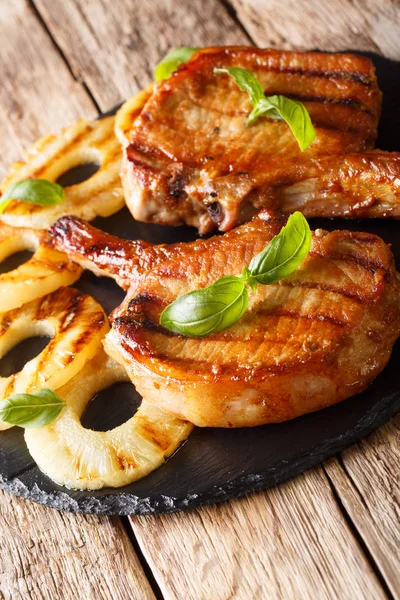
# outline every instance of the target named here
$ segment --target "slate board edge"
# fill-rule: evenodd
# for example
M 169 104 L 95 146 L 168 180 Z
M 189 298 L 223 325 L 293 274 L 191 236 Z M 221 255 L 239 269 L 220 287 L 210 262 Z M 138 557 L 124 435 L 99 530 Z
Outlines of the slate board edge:
M 364 437 L 382 425 L 400 409 L 400 392 L 396 391 L 378 401 L 360 418 L 355 426 L 325 440 L 310 450 L 296 455 L 289 461 L 281 461 L 259 473 L 226 481 L 221 485 L 214 485 L 201 494 L 188 492 L 184 497 L 157 496 L 140 498 L 131 493 L 127 494 L 116 489 L 98 499 L 85 491 L 86 497 L 77 499 L 70 496 L 68 492 L 56 486 L 54 492 L 48 493 L 35 484 L 29 489 L 15 474 L 11 479 L 0 475 L 0 488 L 19 496 L 56 509 L 68 512 L 117 515 L 171 513 L 182 510 L 186 510 L 206 504 L 212 504 L 243 496 L 249 493 L 270 487 L 283 482 L 318 464 Z M 385 94 L 384 101 L 398 99 L 399 88 L 395 71 L 400 72 L 400 64 L 371 53 L 359 52 L 373 59 L 377 67 L 380 85 Z M 383 118 L 380 124 L 380 135 L 384 131 L 383 137 L 388 140 L 393 140 L 393 106 L 386 111 L 384 106 L 383 116 L 390 113 L 390 130 L 383 126 Z M 100 118 L 114 114 L 118 110 L 119 106 L 97 117 Z M 384 143 L 380 146 L 389 150 L 397 150 L 397 143 L 391 148 Z M 400 124 L 399 118 L 395 123 Z
M 384 398 L 362 417 L 354 428 L 325 441 L 310 452 L 300 454 L 290 462 L 284 461 L 260 474 L 255 474 L 237 478 L 221 486 L 215 486 L 203 494 L 189 493 L 184 497 L 180 498 L 161 495 L 153 498 L 140 498 L 132 494 L 118 493 L 109 494 L 98 499 L 90 495 L 76 500 L 61 490 L 50 493 L 44 492 L 36 484 L 29 490 L 18 477 L 8 480 L 0 475 L 0 488 L 13 494 L 57 510 L 74 513 L 117 515 L 121 516 L 136 515 L 165 514 L 193 509 L 203 505 L 220 503 L 274 486 L 296 476 L 326 460 L 372 432 L 381 426 L 400 410 L 400 393 L 397 392 Z

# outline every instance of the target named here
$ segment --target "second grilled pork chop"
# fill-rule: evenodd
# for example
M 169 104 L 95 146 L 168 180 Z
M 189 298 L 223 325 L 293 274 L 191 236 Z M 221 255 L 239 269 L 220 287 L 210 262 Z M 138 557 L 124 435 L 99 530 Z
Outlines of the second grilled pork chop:
M 112 316 L 112 328 L 106 339 L 106 350 L 119 362 L 125 365 L 132 380 L 143 397 L 170 413 L 200 426 L 237 427 L 279 422 L 334 404 L 363 390 L 386 365 L 400 330 L 399 282 L 390 248 L 378 237 L 367 233 L 315 231 L 309 256 L 292 275 L 272 286 L 259 285 L 256 293 L 250 295 L 249 309 L 239 321 L 227 329 L 202 339 L 187 338 L 170 332 L 159 325 L 160 312 L 181 294 L 209 285 L 222 275 L 240 273 L 280 230 L 283 222 L 263 211 L 249 223 L 221 236 L 189 243 L 156 246 L 140 241 L 130 242 L 108 235 L 74 217 L 64 217 L 50 228 L 55 248 L 68 253 L 71 259 L 101 275 L 112 277 L 128 292 L 126 298 Z
M 380 113 L 381 98 L 372 61 L 362 56 L 266 50 L 248 47 L 204 48 L 167 80 L 156 84 L 152 95 L 143 96 L 144 108 L 134 121 L 130 134 L 130 143 L 124 150 L 122 176 L 126 201 L 134 217 L 139 220 L 174 225 L 185 223 L 196 226 L 202 234 L 216 228 L 225 231 L 250 218 L 264 206 L 287 212 L 299 209 L 307 216 L 340 216 L 353 217 L 400 216 L 400 155 L 377 151 L 363 154 L 374 146 Z M 303 102 L 310 114 L 318 136 L 305 153 L 301 151 L 287 124 L 264 116 L 250 126 L 246 126 L 246 119 L 252 107 L 247 96 L 228 75 L 214 74 L 214 67 L 242 67 L 252 72 L 261 82 L 266 95 L 282 95 Z

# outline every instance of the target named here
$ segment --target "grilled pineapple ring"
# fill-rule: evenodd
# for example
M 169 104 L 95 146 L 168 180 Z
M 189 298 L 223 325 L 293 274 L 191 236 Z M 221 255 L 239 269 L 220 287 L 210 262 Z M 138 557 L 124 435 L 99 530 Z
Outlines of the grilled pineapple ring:
M 12 271 L 0 274 L 0 312 L 8 311 L 17 308 L 30 301 L 43 296 L 63 286 L 67 286 L 75 282 L 80 276 L 83 270 L 80 266 L 70 261 L 67 255 L 53 249 L 47 244 L 48 234 L 37 230 L 21 228 L 13 228 L 0 223 L 0 263 L 13 254 L 23 250 L 36 250 L 32 258 Z
M 85 363 L 98 352 L 102 339 L 109 328 L 107 318 L 101 306 L 91 297 L 77 290 L 70 288 L 60 288 L 60 289 L 40 299 L 35 300 L 19 308 L 0 314 L 0 357 L 4 356 L 11 348 L 28 337 L 43 335 L 53 336 L 51 341 L 39 355 L 27 362 L 21 371 L 9 377 L 0 377 L 0 401 L 15 393 L 30 392 L 41 387 L 48 387 L 55 390 L 64 385 L 81 370 Z M 0 430 L 8 429 L 10 425 L 0 421 Z
M 149 99 L 153 92 L 153 84 L 150 84 L 143 90 L 129 99 L 122 105 L 116 114 L 115 123 L 115 134 L 124 148 L 130 143 L 130 136 L 129 134 L 135 119 L 139 115 L 148 99 Z
M 122 487 L 146 475 L 161 465 L 189 435 L 193 428 L 192 424 L 170 416 L 144 400 L 135 415 L 124 424 L 110 431 L 102 432 L 85 429 L 81 424 L 80 419 L 88 403 L 96 393 L 120 381 L 130 381 L 124 369 L 102 351 L 93 360 L 87 363 L 74 379 L 57 392 L 65 401 L 67 406 L 56 420 L 48 425 L 39 429 L 30 429 L 25 431 L 25 438 L 29 451 L 41 470 L 58 484 L 74 489 L 94 490 L 106 487 Z
M 65 197 L 62 203 L 51 206 L 40 206 L 26 202 L 12 201 L 1 216 L 1 220 L 9 225 L 39 229 L 48 227 L 60 217 L 67 214 L 75 215 L 90 221 L 99 216 L 106 217 L 116 212 L 124 206 L 124 202 L 120 178 L 121 147 L 114 133 L 115 117 L 111 116 L 92 122 L 82 120 L 63 130 L 57 135 L 49 135 L 39 139 L 27 154 L 24 162 L 14 163 L 9 174 L 0 185 L 1 192 L 15 182 L 28 178 L 38 178 L 55 181 L 64 173 L 74 167 L 87 163 L 100 163 L 100 169 L 87 180 L 65 188 Z

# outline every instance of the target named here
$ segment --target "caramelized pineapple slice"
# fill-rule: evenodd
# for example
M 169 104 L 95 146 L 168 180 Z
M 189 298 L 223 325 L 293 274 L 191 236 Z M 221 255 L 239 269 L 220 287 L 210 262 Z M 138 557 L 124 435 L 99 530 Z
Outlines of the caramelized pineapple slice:
M 39 139 L 26 156 L 24 162 L 15 163 L 11 168 L 9 173 L 0 185 L 0 192 L 4 192 L 10 185 L 27 178 L 37 178 L 55 181 L 63 174 L 73 168 L 86 163 L 95 163 L 100 165 L 98 171 L 88 179 L 80 183 L 65 187 L 65 196 L 62 203 L 51 206 L 40 206 L 35 204 L 13 200 L 6 208 L 0 219 L 11 226 L 45 229 L 63 215 L 72 214 L 90 221 L 99 216 L 106 217 L 116 212 L 124 206 L 124 202 L 120 178 L 121 147 L 114 133 L 115 117 L 111 116 L 92 122 L 82 120 L 63 130 L 57 135 L 49 135 Z
M 170 416 L 144 400 L 135 415 L 124 424 L 110 431 L 102 432 L 85 429 L 79 421 L 88 403 L 95 394 L 117 382 L 130 381 L 125 370 L 101 350 L 96 357 L 86 364 L 74 379 L 57 391 L 58 395 L 67 403 L 57 420 L 48 425 L 39 429 L 26 429 L 25 438 L 29 451 L 41 470 L 57 483 L 73 489 L 94 490 L 106 487 L 121 487 L 143 477 L 161 465 L 191 433 L 193 426 L 189 423 Z M 118 402 L 117 396 L 112 402 Z
M 19 308 L 0 314 L 0 358 L 12 348 L 24 339 L 35 336 L 45 335 L 53 337 L 40 354 L 25 364 L 21 371 L 8 377 L 0 377 L 0 401 L 16 393 L 28 393 L 38 388 L 47 387 L 56 390 L 65 384 L 81 370 L 85 363 L 95 355 L 101 346 L 101 341 L 109 328 L 107 317 L 102 308 L 93 298 L 75 289 L 69 288 L 60 289 L 40 299 L 35 300 Z M 6 423 L 0 421 L 0 431 L 11 427 Z
M 115 123 L 115 134 L 124 148 L 129 144 L 130 138 L 130 133 L 135 119 L 139 115 L 148 99 L 149 99 L 153 92 L 153 84 L 151 84 L 143 90 L 126 101 L 120 108 L 116 114 Z
M 83 271 L 81 267 L 69 260 L 67 255 L 51 248 L 49 244 L 50 239 L 47 233 L 31 229 L 10 227 L 4 224 L 0 224 L 0 263 L 13 254 L 25 250 L 35 251 L 33 257 L 15 269 L 0 275 L 0 312 L 8 311 L 17 308 L 30 301 L 52 292 L 62 286 L 69 286 L 77 280 Z

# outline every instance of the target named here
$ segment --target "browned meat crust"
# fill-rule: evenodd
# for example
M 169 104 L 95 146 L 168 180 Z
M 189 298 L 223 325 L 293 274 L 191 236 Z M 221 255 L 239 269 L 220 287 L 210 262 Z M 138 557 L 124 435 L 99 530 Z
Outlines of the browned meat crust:
M 373 65 L 367 58 L 348 54 L 330 54 L 268 50 L 246 47 L 204 48 L 168 80 L 158 83 L 132 127 L 131 140 L 124 153 L 122 173 L 126 201 L 134 217 L 139 220 L 178 225 L 184 223 L 196 226 L 203 233 L 216 228 L 226 231 L 241 222 L 245 222 L 262 207 L 273 205 L 276 210 L 290 211 L 293 203 L 292 184 L 299 184 L 295 204 L 302 207 L 306 216 L 358 216 L 362 204 L 364 216 L 400 216 L 400 159 L 397 153 L 360 154 L 374 146 L 382 101 Z M 318 136 L 306 152 L 301 152 L 286 123 L 262 117 L 251 126 L 246 126 L 246 118 L 251 108 L 248 98 L 227 75 L 214 75 L 213 68 L 224 66 L 240 66 L 251 70 L 261 82 L 267 95 L 282 94 L 303 102 L 310 114 Z M 364 197 L 367 185 L 367 203 Z
M 252 221 L 222 236 L 169 246 L 154 246 L 140 242 L 128 242 L 112 237 L 73 217 L 62 218 L 50 230 L 56 248 L 66 252 L 76 261 L 98 273 L 113 277 L 127 290 L 127 298 L 112 316 L 112 329 L 106 339 L 106 350 L 127 367 L 132 380 L 141 394 L 164 410 L 201 426 L 239 427 L 283 421 L 334 404 L 363 390 L 385 366 L 400 331 L 399 284 L 391 250 L 378 236 L 347 231 L 328 232 L 321 230 L 314 232 L 311 252 L 302 265 L 289 277 L 274 285 L 262 286 L 251 297 L 249 309 L 242 319 L 227 329 L 203 339 L 186 338 L 169 332 L 159 325 L 159 316 L 164 307 L 185 292 L 207 286 L 223 274 L 238 274 L 281 228 L 282 220 L 272 218 L 264 211 Z

